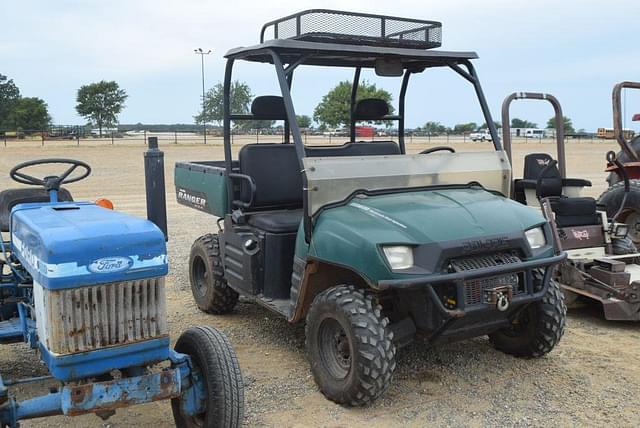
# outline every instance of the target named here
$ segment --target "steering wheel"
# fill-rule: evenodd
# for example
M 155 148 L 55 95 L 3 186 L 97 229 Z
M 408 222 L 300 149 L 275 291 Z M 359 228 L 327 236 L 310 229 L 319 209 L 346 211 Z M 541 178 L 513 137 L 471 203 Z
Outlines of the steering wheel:
M 455 153 L 455 149 L 445 146 L 439 146 L 427 149 L 426 149 L 420 152 L 419 154 L 428 154 L 433 153 L 439 151 L 448 151 L 452 153 Z
M 15 181 L 22 184 L 37 186 L 43 186 L 47 191 L 54 190 L 58 191 L 62 184 L 77 182 L 89 176 L 91 172 L 91 167 L 86 163 L 78 160 L 68 159 L 51 158 L 45 159 L 29 161 L 16 165 L 10 172 L 10 177 Z M 47 176 L 40 179 L 19 171 L 24 169 L 38 165 L 45 165 L 47 164 L 66 164 L 71 166 L 60 175 Z M 82 167 L 84 171 L 76 177 L 68 178 L 78 167 Z

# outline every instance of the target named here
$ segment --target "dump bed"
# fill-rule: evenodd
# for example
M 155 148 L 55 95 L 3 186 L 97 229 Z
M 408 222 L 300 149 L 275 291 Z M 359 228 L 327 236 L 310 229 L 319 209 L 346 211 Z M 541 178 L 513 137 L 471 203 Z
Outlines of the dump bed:
M 180 204 L 220 217 L 229 212 L 229 207 L 227 193 L 227 177 L 225 173 L 224 161 L 191 161 L 189 162 L 177 162 L 175 166 L 174 179 L 177 201 Z

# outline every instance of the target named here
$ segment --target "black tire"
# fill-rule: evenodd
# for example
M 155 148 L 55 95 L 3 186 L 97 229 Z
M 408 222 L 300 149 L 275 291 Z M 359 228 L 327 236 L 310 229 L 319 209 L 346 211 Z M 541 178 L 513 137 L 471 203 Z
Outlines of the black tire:
M 625 208 L 620 216 L 616 221 L 626 223 L 629 227 L 629 237 L 636 246 L 640 245 L 640 180 L 630 180 L 630 190 L 625 204 Z M 608 218 L 612 218 L 620 208 L 624 195 L 624 182 L 617 182 L 607 189 L 598 199 L 598 204 L 605 206 Z
M 194 416 L 184 415 L 181 411 L 181 398 L 174 398 L 171 402 L 174 419 L 177 427 L 181 428 L 202 427 L 217 427 L 234 428 L 242 425 L 244 412 L 244 384 L 235 351 L 224 334 L 214 328 L 206 326 L 198 326 L 190 328 L 182 333 L 175 346 L 176 351 L 190 356 L 194 371 L 198 371 L 203 378 L 206 391 L 205 412 Z
M 396 349 L 392 341 L 393 335 L 388 326 L 390 321 L 383 316 L 381 306 L 375 303 L 370 295 L 349 285 L 341 285 L 327 290 L 316 296 L 307 315 L 306 332 L 306 347 L 314 378 L 321 392 L 329 399 L 337 403 L 352 406 L 362 406 L 370 403 L 384 393 L 390 385 L 396 365 L 395 359 Z
M 223 314 L 230 313 L 238 302 L 238 293 L 229 287 L 224 277 L 218 235 L 214 234 L 207 234 L 197 239 L 192 245 L 189 260 L 189 277 L 193 296 L 199 308 L 205 312 L 215 314 Z
M 489 335 L 490 342 L 498 350 L 517 357 L 530 358 L 538 358 L 550 352 L 560 341 L 564 333 L 566 322 L 566 314 L 567 310 L 564 300 L 564 296 L 557 282 L 551 279 L 546 293 L 540 301 L 532 303 L 519 314 L 511 327 L 497 331 Z M 535 270 L 534 275 L 534 281 L 542 282 L 542 273 Z

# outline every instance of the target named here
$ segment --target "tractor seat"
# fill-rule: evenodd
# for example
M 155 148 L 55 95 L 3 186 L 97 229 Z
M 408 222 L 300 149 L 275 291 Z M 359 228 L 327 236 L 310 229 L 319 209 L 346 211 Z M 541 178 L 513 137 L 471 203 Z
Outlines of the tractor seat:
M 18 204 L 27 203 L 46 203 L 50 201 L 49 193 L 43 188 L 19 188 L 17 189 L 7 189 L 0 192 L 0 231 L 5 232 L 9 232 L 10 224 L 10 216 L 12 208 Z M 68 190 L 61 188 L 58 192 L 58 200 L 62 202 L 72 202 L 73 198 Z
M 257 213 L 252 214 L 248 219 L 248 224 L 258 229 L 272 233 L 292 233 L 296 232 L 300 224 L 302 217 L 302 209 L 290 210 L 271 212 Z
M 565 197 L 561 197 L 555 200 L 551 200 L 551 207 L 555 215 L 555 219 L 557 227 L 566 227 L 583 226 L 599 224 L 601 219 L 596 210 L 596 199 L 589 197 L 575 197 L 571 198 Z
M 536 190 L 537 179 L 546 166 L 554 159 L 546 153 L 532 153 L 525 156 L 523 178 L 514 180 L 514 198 L 519 202 L 526 204 L 525 189 L 529 189 Z M 562 178 L 559 170 L 556 166 L 547 171 L 546 178 L 556 178 L 560 180 L 561 192 L 563 187 L 591 187 L 592 183 L 587 180 L 575 178 Z

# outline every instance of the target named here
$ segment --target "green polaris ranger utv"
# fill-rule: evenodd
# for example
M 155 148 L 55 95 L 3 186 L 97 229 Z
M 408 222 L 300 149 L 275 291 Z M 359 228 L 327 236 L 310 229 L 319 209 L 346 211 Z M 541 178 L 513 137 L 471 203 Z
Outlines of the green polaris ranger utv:
M 435 344 L 487 335 L 498 350 L 521 357 L 539 357 L 553 350 L 564 333 L 566 310 L 560 288 L 551 278 L 554 265 L 566 258 L 554 240 L 550 226 L 541 214 L 510 200 L 511 167 L 502 147 L 471 59 L 477 58 L 476 53 L 433 50 L 441 44 L 441 26 L 439 22 L 325 10 L 309 10 L 271 22 L 262 27 L 260 44 L 228 51 L 224 84 L 224 160 L 177 162 L 174 175 L 178 202 L 217 217 L 217 231 L 195 240 L 190 255 L 190 282 L 196 302 L 203 311 L 220 315 L 232 311 L 241 295 L 285 317 L 291 323 L 306 321 L 306 345 L 313 375 L 324 396 L 344 405 L 365 405 L 378 397 L 388 388 L 396 366 L 396 349 L 418 337 Z M 458 154 L 453 147 L 434 147 L 417 154 L 407 155 L 404 132 L 405 97 L 410 79 L 434 67 L 448 68 L 473 85 L 496 150 Z M 354 69 L 351 109 L 350 139 L 342 145 L 307 146 L 303 143 L 291 94 L 293 72 L 301 66 L 346 67 Z M 272 63 L 281 95 L 255 97 L 249 115 L 230 112 L 230 86 L 236 61 Z M 285 131 L 282 144 L 245 144 L 234 157 L 231 145 L 231 122 L 246 120 L 284 120 Z M 380 76 L 395 76 L 400 80 L 399 113 L 392 116 L 385 100 L 357 97 L 361 70 L 372 69 Z M 357 121 L 396 121 L 398 130 L 397 141 L 356 141 Z

